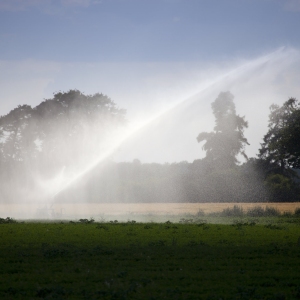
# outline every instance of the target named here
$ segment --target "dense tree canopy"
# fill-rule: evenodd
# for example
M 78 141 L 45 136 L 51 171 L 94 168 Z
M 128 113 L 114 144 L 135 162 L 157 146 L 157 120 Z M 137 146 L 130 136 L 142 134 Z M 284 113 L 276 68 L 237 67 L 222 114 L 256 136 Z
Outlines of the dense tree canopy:
M 274 104 L 270 107 L 269 124 L 269 129 L 266 135 L 264 136 L 262 146 L 259 152 L 259 158 L 260 158 L 268 163 L 269 167 L 283 174 L 288 174 L 291 168 L 300 168 L 300 106 L 299 101 L 294 98 L 291 98 L 280 107 Z
M 205 158 L 196 160 L 192 163 L 185 162 L 169 164 L 143 164 L 137 159 L 131 163 L 106 161 L 94 168 L 74 184 L 55 196 L 57 201 L 119 202 L 234 202 L 299 201 L 300 195 L 299 184 L 290 176 L 292 168 L 300 168 L 300 105 L 296 99 L 291 98 L 281 106 L 272 105 L 269 122 L 269 129 L 266 135 L 258 158 L 251 158 L 242 165 L 238 165 L 237 155 L 241 154 L 247 157 L 244 151 L 247 140 L 244 136 L 244 130 L 249 125 L 244 117 L 237 115 L 232 93 L 223 91 L 211 105 L 215 119 L 214 131 L 200 133 L 197 138 L 198 142 L 205 142 L 203 148 L 207 154 Z M 97 160 L 111 139 L 118 140 L 126 122 L 124 110 L 117 108 L 114 102 L 104 94 L 86 95 L 75 89 L 65 93 L 56 93 L 53 98 L 44 101 L 35 107 L 27 105 L 18 106 L 5 116 L 0 117 L 0 200 L 4 199 L 8 201 L 21 198 L 25 195 L 32 197 L 35 190 L 39 200 L 44 190 L 51 191 L 58 180 L 65 179 L 64 183 L 75 174 L 79 174 L 86 164 Z M 44 198 L 53 197 L 54 193 L 48 193 Z
M 60 92 L 55 94 L 53 98 L 45 100 L 34 108 L 28 105 L 19 106 L 0 118 L 0 154 L 2 183 L 7 185 L 8 179 L 16 186 L 18 181 L 24 188 L 32 178 L 51 178 L 63 169 L 70 174 L 79 170 L 85 165 L 99 157 L 101 153 L 117 131 L 126 125 L 125 110 L 117 108 L 116 104 L 108 97 L 102 94 L 86 95 L 77 90 L 71 90 L 64 93 Z
M 11 160 L 20 161 L 26 161 L 35 158 L 47 157 L 51 161 L 59 159 L 63 159 L 67 162 L 76 153 L 80 153 L 81 157 L 86 152 L 91 145 L 99 150 L 98 146 L 108 135 L 112 134 L 112 130 L 125 123 L 125 111 L 117 108 L 114 102 L 104 94 L 86 95 L 77 90 L 70 90 L 69 92 L 63 93 L 56 93 L 52 99 L 47 99 L 37 106 L 33 108 L 27 105 L 19 106 L 6 115 L 0 118 L 0 126 L 2 137 L 1 148 L 2 160 L 7 161 Z
M 35 121 L 38 128 L 37 132 L 43 161 L 54 160 L 60 166 L 72 167 L 81 164 L 85 164 L 87 159 L 89 160 L 96 159 L 104 149 L 109 140 L 118 128 L 122 127 L 125 123 L 125 110 L 118 109 L 113 101 L 103 94 L 85 95 L 76 90 L 72 90 L 66 93 L 59 93 L 55 94 L 53 99 L 46 100 L 35 108 Z
M 248 128 L 248 124 L 244 118 L 236 114 L 235 105 L 233 101 L 234 97 L 230 92 L 222 92 L 212 104 L 212 108 L 215 119 L 215 126 L 213 132 L 203 132 L 199 134 L 197 138 L 198 142 L 206 141 L 202 148 L 206 151 L 206 157 L 215 167 L 224 168 L 233 167 L 238 162 L 237 155 L 241 154 L 246 157 L 244 150 L 245 145 L 248 144 L 247 140 L 244 136 L 244 128 Z

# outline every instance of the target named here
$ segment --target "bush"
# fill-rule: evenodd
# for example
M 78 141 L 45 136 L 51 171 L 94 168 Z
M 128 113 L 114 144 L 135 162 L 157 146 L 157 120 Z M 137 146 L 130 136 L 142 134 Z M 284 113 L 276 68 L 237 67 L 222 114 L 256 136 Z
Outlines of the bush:
M 299 207 L 295 209 L 294 214 L 296 216 L 300 216 L 300 207 Z
M 296 200 L 299 199 L 298 193 L 299 195 L 299 190 L 295 184 L 292 179 L 280 174 L 270 174 L 266 179 L 264 184 L 268 189 L 270 193 L 270 200 L 273 202 L 283 202 L 298 201 Z
M 201 217 L 205 216 L 205 214 L 203 210 L 201 209 L 200 208 L 196 214 L 197 217 Z
M 16 223 L 17 223 L 17 221 L 9 217 L 6 218 L 4 219 L 5 218 L 0 218 L 0 224 Z
M 91 220 L 85 219 L 79 219 L 79 222 L 82 223 L 89 224 L 94 223 L 95 220 L 92 218 L 89 219 Z
M 263 217 L 265 215 L 265 211 L 262 207 L 258 206 L 257 206 L 253 208 L 252 208 L 247 211 L 247 216 L 254 217 Z
M 227 208 L 223 210 L 220 214 L 221 216 L 232 217 L 240 217 L 244 215 L 244 213 L 243 208 L 236 205 L 234 205 L 233 208 Z
M 281 214 L 279 210 L 275 208 L 271 207 L 268 207 L 268 205 L 265 209 L 265 216 L 280 216 Z
M 285 211 L 283 214 L 284 217 L 292 217 L 292 213 L 289 211 Z

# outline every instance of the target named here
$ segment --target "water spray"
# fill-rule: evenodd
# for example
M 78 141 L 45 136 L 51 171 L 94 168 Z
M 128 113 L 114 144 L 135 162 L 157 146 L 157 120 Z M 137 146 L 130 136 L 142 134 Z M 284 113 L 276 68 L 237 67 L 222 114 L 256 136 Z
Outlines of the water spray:
M 119 139 L 114 141 L 114 143 L 94 161 L 87 165 L 82 171 L 75 175 L 70 178 L 65 178 L 62 172 L 59 181 L 61 182 L 56 185 L 57 189 L 51 188 L 51 197 L 52 201 L 51 208 L 55 202 L 55 198 L 62 192 L 72 185 L 83 176 L 92 170 L 98 165 L 113 154 L 120 146 L 139 132 L 168 113 L 190 101 L 202 93 L 211 88 L 216 84 L 235 75 L 236 76 L 244 73 L 250 69 L 256 68 L 265 64 L 272 60 L 276 59 L 279 55 L 283 53 L 284 48 L 280 48 L 273 52 L 266 55 L 245 63 L 232 70 L 229 71 L 224 74 L 219 76 L 213 80 L 203 84 L 200 88 L 200 91 L 184 100 L 178 101 L 170 105 L 163 110 L 155 114 L 151 117 L 146 120 L 135 125 L 130 127 Z

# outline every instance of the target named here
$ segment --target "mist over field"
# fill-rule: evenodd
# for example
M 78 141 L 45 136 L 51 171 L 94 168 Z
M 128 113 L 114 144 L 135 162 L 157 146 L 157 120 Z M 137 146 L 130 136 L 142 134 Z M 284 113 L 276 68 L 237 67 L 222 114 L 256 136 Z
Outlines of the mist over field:
M 251 60 L 236 60 L 219 69 L 215 66 L 206 66 L 206 70 L 201 69 L 196 77 L 202 80 L 189 84 L 190 88 L 175 87 L 175 91 L 181 90 L 178 97 L 172 98 L 175 92 L 162 92 L 161 100 L 153 103 L 151 109 L 126 111 L 126 103 L 121 101 L 121 105 L 103 94 L 86 96 L 79 91 L 61 92 L 35 106 L 22 106 L 1 119 L 3 132 L 2 145 L 6 161 L 15 160 L 13 165 L 7 164 L 8 178 L 3 172 L 2 189 L 2 203 L 34 203 L 39 207 L 52 207 L 56 203 L 147 203 L 164 202 L 169 203 L 194 202 L 261 202 L 268 201 L 268 194 L 255 171 L 245 168 L 228 173 L 225 169 L 218 168 L 218 173 L 208 176 L 208 165 L 200 160 L 206 156 L 201 144 L 197 143 L 196 138 L 199 132 L 212 131 L 214 127 L 214 120 L 210 105 L 220 93 L 231 91 L 238 115 L 244 116 L 249 125 L 244 134 L 248 141 L 244 151 L 248 157 L 256 157 L 263 137 L 267 130 L 269 107 L 272 103 L 282 104 L 293 93 L 298 93 L 294 80 L 300 64 L 299 50 L 288 48 L 280 48 L 270 53 Z M 11 131 L 24 117 L 28 119 L 17 131 Z M 240 164 L 246 161 L 244 157 L 238 156 Z M 188 79 L 177 78 L 180 83 Z M 137 84 L 138 95 L 142 94 Z M 144 95 L 148 92 L 145 87 Z

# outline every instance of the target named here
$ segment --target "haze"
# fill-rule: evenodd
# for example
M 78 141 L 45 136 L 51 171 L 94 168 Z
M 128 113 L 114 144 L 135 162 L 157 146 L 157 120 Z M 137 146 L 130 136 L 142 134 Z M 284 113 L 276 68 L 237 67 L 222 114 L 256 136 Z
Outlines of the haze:
M 221 92 L 230 91 L 235 97 L 236 111 L 250 123 L 245 135 L 250 144 L 245 150 L 249 157 L 254 157 L 267 130 L 269 107 L 272 103 L 282 104 L 290 97 L 299 98 L 300 92 L 299 80 L 300 74 L 300 37 L 297 30 L 300 26 L 300 0 L 275 1 L 247 0 L 204 1 L 162 0 L 104 0 L 100 1 L 84 0 L 37 1 L 33 0 L 0 0 L 0 114 L 4 115 L 19 105 L 26 104 L 34 107 L 58 91 L 66 92 L 72 89 L 76 89 L 88 95 L 103 93 L 112 99 L 119 107 L 127 110 L 128 126 L 124 132 L 108 143 L 105 150 L 94 160 L 81 159 L 81 165 L 62 169 L 53 180 L 40 183 L 40 188 L 44 190 L 44 198 L 55 194 L 82 175 L 89 172 L 99 162 L 108 157 L 117 162 L 132 161 L 137 158 L 143 163 L 168 163 L 186 161 L 191 162 L 204 156 L 201 145 L 195 140 L 199 132 L 212 130 L 214 125 L 211 104 Z M 88 144 L 96 153 L 98 148 L 92 145 L 93 137 L 91 131 Z M 69 178 L 72 169 L 78 171 Z M 41 197 L 38 191 L 36 197 Z
M 0 69 L 0 112 L 3 116 L 19 104 L 37 105 L 45 98 L 51 98 L 54 92 L 77 89 L 88 94 L 101 92 L 109 96 L 119 107 L 127 109 L 127 117 L 133 129 L 176 106 L 176 113 L 163 115 L 157 125 L 151 125 L 152 131 L 146 128 L 147 133 L 141 131 L 127 142 L 118 146 L 114 152 L 114 159 L 118 161 L 131 161 L 136 158 L 144 162 L 177 162 L 185 160 L 190 162 L 204 155 L 196 139 L 199 132 L 212 130 L 213 122 L 210 105 L 221 91 L 230 90 L 234 96 L 238 114 L 244 115 L 249 122 L 249 129 L 244 133 L 251 145 L 245 150 L 249 156 L 255 156 L 262 138 L 266 131 L 270 103 L 282 103 L 292 96 L 298 98 L 300 90 L 298 80 L 300 71 L 299 46 L 299 35 L 296 29 L 300 27 L 300 1 L 295 0 L 283 1 L 196 1 L 166 0 L 162 1 L 112 0 L 95 1 L 87 0 L 37 1 L 0 0 Z

